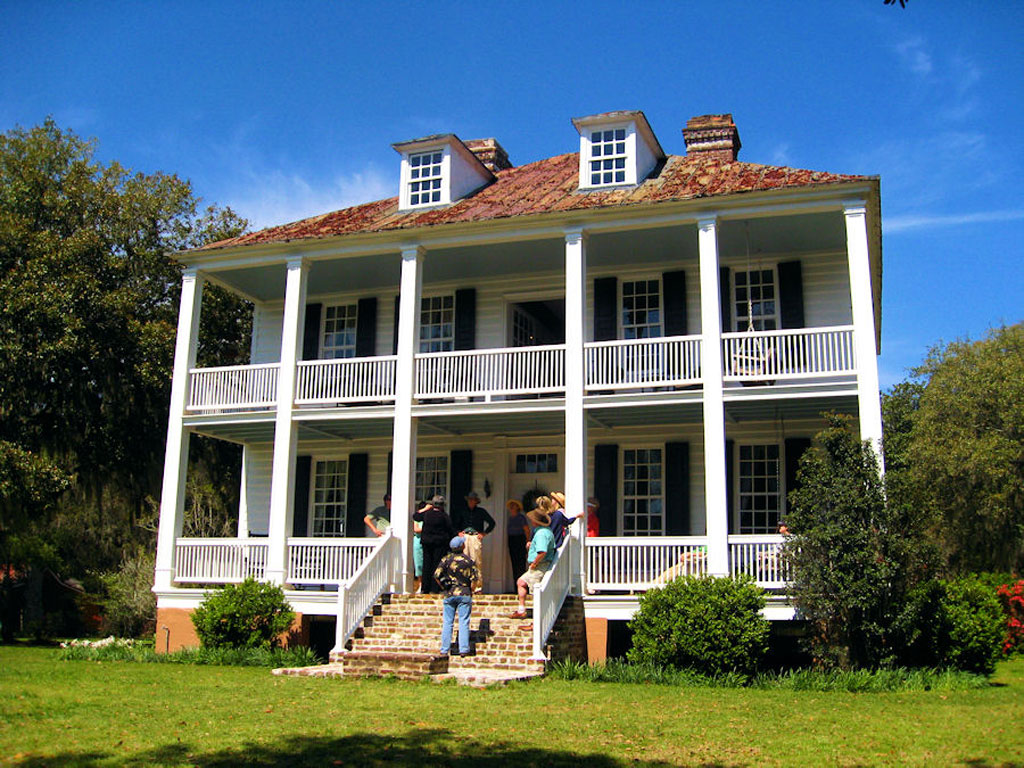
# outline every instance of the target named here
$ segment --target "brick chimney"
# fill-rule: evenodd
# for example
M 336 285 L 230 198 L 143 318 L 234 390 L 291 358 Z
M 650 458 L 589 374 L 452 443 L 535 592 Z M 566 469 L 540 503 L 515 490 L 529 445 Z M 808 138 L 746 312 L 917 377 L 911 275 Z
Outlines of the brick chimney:
M 493 173 L 513 167 L 504 148 L 493 138 L 467 140 L 462 143 Z
M 741 146 L 739 134 L 731 114 L 697 116 L 688 120 L 686 126 L 682 131 L 687 151 L 687 156 L 731 162 L 736 160 Z

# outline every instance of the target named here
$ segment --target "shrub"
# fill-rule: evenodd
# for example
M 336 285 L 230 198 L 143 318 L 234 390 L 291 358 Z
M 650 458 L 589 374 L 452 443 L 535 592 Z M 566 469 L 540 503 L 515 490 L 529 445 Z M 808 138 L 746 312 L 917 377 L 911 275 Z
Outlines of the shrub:
M 57 658 L 67 661 L 125 661 L 149 663 L 197 665 L 246 666 L 277 668 L 312 666 L 323 662 L 311 648 L 300 646 L 286 648 L 190 648 L 168 653 L 158 653 L 149 645 L 135 644 L 130 640 L 114 640 L 110 638 L 102 642 L 74 641 L 62 644 Z
M 155 624 L 156 608 L 155 596 L 152 591 L 154 577 L 155 559 L 154 554 L 141 551 L 132 556 L 126 554 L 118 570 L 104 573 L 100 576 L 107 595 L 102 602 L 103 612 L 101 626 L 103 632 L 123 637 L 138 637 L 144 634 L 151 633 Z
M 1024 654 L 1024 579 L 1013 582 L 1001 585 L 998 589 L 997 593 L 1003 608 L 1006 621 L 1006 632 L 1003 645 L 1003 653 L 1007 655 Z
M 759 614 L 765 603 L 763 592 L 749 577 L 731 578 L 685 576 L 669 582 L 664 588 L 650 590 L 640 597 L 639 609 L 629 624 L 633 634 L 633 644 L 627 655 L 630 662 L 695 670 L 710 675 L 733 673 L 744 675 L 753 673 L 766 652 L 769 632 L 768 622 Z
M 215 592 L 210 593 L 192 614 L 192 620 L 203 648 L 272 648 L 277 645 L 281 634 L 288 630 L 294 619 L 294 615 L 279 586 L 255 581 L 251 577 L 238 585 L 229 585 Z
M 1005 625 L 1004 615 L 996 597 L 986 585 L 970 576 L 948 581 L 933 580 L 921 584 L 911 592 L 896 628 L 896 641 L 902 648 L 900 654 L 902 662 L 912 666 L 950 668 L 987 675 L 992 674 L 1001 652 Z

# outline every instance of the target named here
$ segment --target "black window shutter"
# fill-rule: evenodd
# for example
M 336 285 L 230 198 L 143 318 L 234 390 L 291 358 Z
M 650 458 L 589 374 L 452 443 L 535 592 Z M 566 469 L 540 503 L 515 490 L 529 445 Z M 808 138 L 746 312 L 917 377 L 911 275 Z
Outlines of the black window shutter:
M 292 536 L 299 537 L 308 536 L 310 484 L 312 456 L 297 456 L 296 461 L 293 505 L 293 517 Z
M 722 329 L 723 333 L 732 331 L 732 293 L 730 283 L 730 271 L 728 267 L 720 267 L 720 306 Z
M 670 442 L 665 444 L 665 494 L 666 508 L 665 531 L 667 535 L 691 535 L 689 502 L 690 478 L 689 444 L 685 442 Z
M 454 302 L 455 307 L 454 350 L 466 350 L 475 349 L 476 333 L 476 290 L 472 288 L 455 290 Z
M 618 501 L 617 497 L 619 473 L 618 466 L 618 444 L 600 444 L 595 446 L 594 479 L 595 494 L 600 504 L 598 512 L 600 524 L 600 536 L 615 536 L 617 532 Z
M 781 329 L 793 329 L 805 327 L 801 261 L 796 260 L 778 264 L 780 313 Z
M 735 450 L 735 442 L 732 440 L 726 440 L 725 444 L 726 480 L 727 485 L 726 492 L 727 505 L 728 527 L 729 534 L 735 532 L 734 514 L 735 508 L 734 478 L 735 474 L 734 460 Z
M 617 310 L 617 277 L 608 277 L 594 279 L 594 341 L 608 341 L 616 339 L 618 328 L 616 320 Z
M 810 449 L 811 439 L 804 437 L 796 437 L 794 438 L 786 438 L 784 447 L 785 453 L 785 489 L 787 495 L 799 487 L 797 476 L 800 459 L 806 450 Z M 788 510 L 788 500 L 786 506 Z
M 467 524 L 468 508 L 464 497 L 472 490 L 472 463 L 473 459 L 471 450 L 453 450 L 450 454 L 450 492 L 452 497 L 449 501 L 449 510 L 453 524 L 460 530 Z
M 355 357 L 373 357 L 376 353 L 377 319 L 377 297 L 372 297 L 359 299 L 357 306 L 357 319 Z
M 399 328 L 400 306 L 400 296 L 396 296 L 394 303 L 393 345 L 393 355 L 397 355 L 398 349 Z M 418 346 L 414 346 L 414 352 L 418 351 Z
M 314 360 L 318 358 L 320 349 L 320 335 L 322 304 L 318 303 L 306 304 L 303 335 L 302 360 Z
M 389 495 L 392 490 L 393 455 L 393 451 L 388 451 L 387 468 L 386 487 L 386 491 Z
M 664 331 L 666 336 L 682 336 L 687 334 L 686 287 L 686 271 L 674 271 L 663 273 L 664 315 Z
M 364 517 L 367 513 L 368 469 L 368 454 L 364 453 L 349 454 L 348 461 L 348 482 L 346 504 L 346 537 L 360 537 L 364 535 L 365 529 Z

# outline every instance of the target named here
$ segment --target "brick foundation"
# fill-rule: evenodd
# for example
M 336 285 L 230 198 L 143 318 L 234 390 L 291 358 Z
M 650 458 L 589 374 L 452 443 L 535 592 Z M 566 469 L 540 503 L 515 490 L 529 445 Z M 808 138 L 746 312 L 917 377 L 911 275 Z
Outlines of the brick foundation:
M 168 608 L 158 608 L 155 637 L 155 649 L 157 653 L 172 652 L 187 648 L 199 647 L 200 643 L 191 619 L 192 609 Z M 311 618 L 297 613 L 291 629 L 280 638 L 283 647 L 308 645 Z
M 608 648 L 608 620 L 604 618 L 586 618 L 586 645 L 588 653 L 588 661 L 592 664 L 603 662 L 607 660 Z

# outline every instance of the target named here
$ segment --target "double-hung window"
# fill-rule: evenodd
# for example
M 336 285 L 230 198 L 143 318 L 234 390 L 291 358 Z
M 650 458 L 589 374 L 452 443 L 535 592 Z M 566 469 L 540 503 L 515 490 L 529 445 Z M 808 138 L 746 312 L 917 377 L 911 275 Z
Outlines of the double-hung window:
M 622 127 L 591 131 L 590 136 L 590 158 L 589 171 L 590 185 L 594 187 L 607 186 L 626 183 L 627 148 L 626 129 Z
M 665 530 L 663 487 L 663 466 L 662 449 L 657 448 L 624 449 L 622 457 L 622 505 L 623 510 L 622 527 L 623 536 L 640 536 L 663 535 Z
M 445 296 L 425 297 L 421 299 L 420 333 L 419 351 L 423 353 L 452 351 L 454 347 L 454 296 L 450 294 Z
M 322 359 L 351 358 L 355 356 L 356 346 L 357 312 L 357 304 L 328 306 L 324 313 L 322 341 Z
M 780 485 L 780 452 L 778 444 L 754 444 L 750 445 L 739 445 L 738 490 L 739 514 L 739 533 L 744 534 L 776 533 L 781 510 L 782 496 Z
M 319 460 L 315 464 L 311 522 L 311 535 L 315 537 L 345 537 L 347 502 L 347 460 Z
M 734 303 L 737 330 L 744 331 L 752 326 L 754 330 L 776 330 L 779 326 L 777 291 L 777 285 L 774 268 L 735 272 L 734 279 L 735 299 Z
M 415 496 L 418 501 L 428 501 L 435 495 L 447 496 L 448 472 L 448 457 L 444 455 L 430 456 L 417 457 L 416 461 L 415 484 Z
M 439 150 L 409 155 L 409 206 L 416 206 L 440 203 L 442 195 L 442 168 L 443 152 Z
M 660 286 L 660 279 L 650 280 L 624 281 L 622 285 L 622 330 L 624 339 L 636 339 L 662 337 L 662 320 Z

